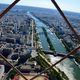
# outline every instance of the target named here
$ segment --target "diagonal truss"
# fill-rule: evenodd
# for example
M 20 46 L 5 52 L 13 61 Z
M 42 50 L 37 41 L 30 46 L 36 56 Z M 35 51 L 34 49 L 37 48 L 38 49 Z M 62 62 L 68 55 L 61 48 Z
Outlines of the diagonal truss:
M 58 5 L 55 0 L 51 0 L 61 15 L 65 21 L 68 25 L 70 29 L 71 29 L 75 36 L 78 40 L 80 43 L 80 38 L 75 30 L 72 26 L 71 24 L 66 17 L 63 12 Z M 29 80 L 32 80 L 39 76 L 43 73 L 56 65 L 67 58 L 71 55 L 74 55 L 79 48 L 80 50 L 80 46 L 78 47 L 73 50 L 67 55 L 57 62 L 51 66 L 47 68 L 39 74 L 34 77 L 31 79 Z M 0 20 L 12 7 L 13 9 L 13 5 L 14 6 L 21 0 L 15 0 L 12 4 L 7 7 L 0 15 Z M 27 80 L 29 79 L 25 79 L 27 78 L 16 68 L 8 61 L 7 60 L 1 53 L 0 56 L 0 57 L 8 63 L 11 67 L 12 68 L 18 73 L 26 80 Z
M 10 67 L 12 68 L 19 74 L 26 80 L 28 80 L 21 72 L 8 61 L 1 53 L 0 56 L 0 57 L 7 62 Z
M 7 7 L 0 15 L 0 19 L 12 8 L 21 0 L 15 0 L 12 4 Z
M 0 19 L 11 9 L 21 0 L 15 0 L 12 4 L 7 7 L 0 15 Z M 19 74 L 26 80 L 29 80 L 16 68 L 8 61 L 7 60 L 1 53 L 0 56 L 0 57 L 10 65 L 11 67 L 12 68 Z
M 72 26 L 70 22 L 68 20 L 63 12 L 60 8 L 55 0 L 51 0 L 55 7 L 56 7 L 60 14 L 63 18 L 73 33 L 74 33 L 75 37 L 77 37 L 77 38 L 80 44 L 80 38 L 75 30 Z M 74 55 L 72 54 L 76 53 L 77 50 L 80 49 L 80 46 L 78 47 L 73 50 L 67 55 L 57 62 L 50 67 L 46 69 L 39 74 L 34 77 L 31 79 L 29 80 L 32 80 L 39 76 L 46 71 L 55 66 L 62 61 L 67 58 L 71 55 Z
M 72 26 L 70 22 L 68 20 L 63 12 L 55 0 L 51 0 L 54 5 L 59 12 L 60 14 L 63 18 L 67 24 L 68 26 L 74 34 L 77 39 L 78 39 L 78 40 L 80 44 L 80 37 Z
M 67 58 L 71 55 L 74 55 L 77 51 L 78 50 L 80 49 L 80 46 L 79 46 L 73 50 L 69 53 L 67 53 L 69 54 L 65 56 L 61 59 L 51 66 L 47 68 L 39 74 L 37 75 L 31 79 L 29 80 L 33 80 L 39 76 L 43 73 L 54 67 L 61 62 Z

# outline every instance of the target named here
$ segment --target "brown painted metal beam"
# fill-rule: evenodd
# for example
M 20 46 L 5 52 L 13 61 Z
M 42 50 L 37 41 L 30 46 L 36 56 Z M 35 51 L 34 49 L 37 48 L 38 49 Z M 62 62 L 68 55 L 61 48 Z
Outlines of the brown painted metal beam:
M 51 0 L 54 5 L 57 9 L 65 21 L 68 25 L 71 30 L 74 34 L 77 39 L 78 39 L 79 43 L 80 43 L 80 37 L 72 26 L 70 22 L 68 20 L 63 12 L 60 8 L 56 1 L 55 0 Z
M 15 0 L 12 4 L 7 7 L 0 15 L 0 20 L 11 8 L 17 4 L 20 0 Z
M 51 66 L 47 68 L 39 74 L 30 79 L 31 80 L 33 80 L 39 76 L 43 73 L 50 69 L 54 67 L 61 62 L 67 58 L 71 55 L 73 55 L 77 52 L 76 51 L 80 49 L 80 46 L 78 47 L 70 52 L 71 53 L 67 53 L 69 54 L 67 55 L 61 59 Z
M 8 61 L 7 60 L 1 53 L 0 56 L 0 57 L 8 63 L 15 71 L 19 74 L 26 80 L 28 80 L 21 72 Z M 0 15 L 0 20 L 12 7 L 13 9 L 13 5 L 14 6 L 21 0 L 15 0 L 12 4 L 7 7 Z
M 1 53 L 0 56 L 0 57 L 7 62 L 9 66 L 15 70 L 20 76 L 21 74 L 21 78 L 22 77 L 26 80 L 28 80 L 21 72 L 8 61 Z

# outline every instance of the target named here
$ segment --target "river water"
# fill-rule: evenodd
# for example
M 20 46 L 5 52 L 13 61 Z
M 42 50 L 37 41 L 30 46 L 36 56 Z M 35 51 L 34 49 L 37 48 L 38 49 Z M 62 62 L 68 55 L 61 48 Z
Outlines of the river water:
M 63 44 L 58 38 L 55 34 L 56 33 L 52 33 L 49 29 L 49 26 L 48 26 L 39 20 L 34 16 L 30 13 L 28 13 L 28 17 L 29 16 L 35 20 L 36 26 L 36 30 L 38 34 L 39 38 L 40 41 L 42 46 L 43 50 L 50 50 L 49 47 L 49 45 L 43 32 L 42 28 L 43 26 L 46 30 L 50 39 L 50 40 L 52 43 L 54 47 L 56 52 L 61 53 L 67 54 L 67 52 Z M 70 59 L 68 58 L 66 59 L 57 65 L 56 66 L 68 76 L 69 80 L 80 80 L 80 68 L 74 63 L 73 59 Z M 61 59 L 61 57 L 55 57 L 51 55 L 49 55 L 52 65 L 53 64 L 57 61 Z

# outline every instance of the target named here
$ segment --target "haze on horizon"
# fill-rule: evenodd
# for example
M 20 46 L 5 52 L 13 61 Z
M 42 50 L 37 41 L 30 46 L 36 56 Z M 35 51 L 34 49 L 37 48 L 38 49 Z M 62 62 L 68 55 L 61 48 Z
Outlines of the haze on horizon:
M 75 1 L 77 0 L 72 1 L 74 0 L 56 0 L 57 4 L 58 3 L 62 10 L 70 11 L 75 12 L 79 12 L 80 14 L 80 0 Z M 52 4 L 51 0 L 22 0 L 16 5 L 21 5 L 30 6 L 39 7 L 46 8 L 55 9 L 54 5 Z M 0 0 L 0 3 L 7 4 L 11 4 L 14 0 Z

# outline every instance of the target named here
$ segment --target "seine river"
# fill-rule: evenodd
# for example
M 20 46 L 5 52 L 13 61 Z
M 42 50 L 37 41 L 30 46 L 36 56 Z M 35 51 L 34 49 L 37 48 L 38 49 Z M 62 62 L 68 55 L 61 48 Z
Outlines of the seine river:
M 67 52 L 63 44 L 58 38 L 55 34 L 56 33 L 52 33 L 49 29 L 49 26 L 48 26 L 39 20 L 34 16 L 30 13 L 28 12 L 27 14 L 32 18 L 35 20 L 36 26 L 36 30 L 38 34 L 39 39 L 41 43 L 43 50 L 50 50 L 49 47 L 49 45 L 43 31 L 42 27 L 44 27 L 46 30 L 50 39 L 50 40 L 52 43 L 54 47 L 56 52 L 67 54 Z M 57 65 L 56 66 L 61 70 L 68 76 L 69 80 L 80 80 L 80 68 L 74 63 L 73 59 L 71 59 L 67 58 L 67 59 L 63 61 Z M 61 59 L 61 57 L 55 57 L 51 55 L 49 55 L 52 65 L 53 64 L 57 61 Z

